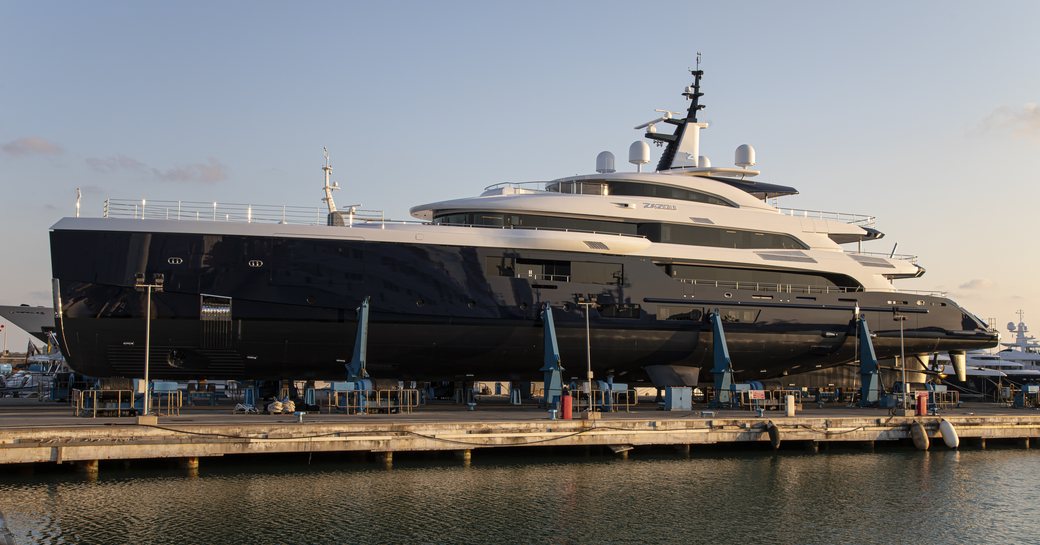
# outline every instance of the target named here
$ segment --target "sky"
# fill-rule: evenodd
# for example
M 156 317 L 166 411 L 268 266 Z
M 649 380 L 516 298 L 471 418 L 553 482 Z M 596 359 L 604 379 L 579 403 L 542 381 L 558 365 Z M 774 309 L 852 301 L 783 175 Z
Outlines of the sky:
M 863 250 L 915 254 L 928 273 L 920 279 L 897 281 L 900 289 L 940 290 L 1001 329 L 1021 311 L 1040 326 L 1040 285 L 1032 275 L 1040 266 L 1032 214 L 1040 212 L 1040 39 L 1035 32 L 1040 6 L 1036 1 L 710 2 L 553 1 L 205 2 L 0 0 L 0 215 L 0 304 L 51 305 L 48 228 L 75 210 L 75 188 L 82 188 L 82 216 L 100 216 L 105 198 L 320 206 L 323 145 L 330 150 L 340 204 L 357 203 L 402 220 L 416 204 L 475 195 L 485 186 L 502 181 L 546 180 L 594 171 L 596 153 L 611 150 L 625 170 L 628 146 L 642 134 L 631 127 L 655 117 L 654 108 L 683 110 L 682 90 L 700 51 L 704 76 L 702 152 L 717 166 L 732 164 L 734 148 L 745 143 L 755 146 L 762 181 L 794 186 L 801 194 L 779 201 L 785 207 L 875 215 L 886 238 L 865 245 Z M 21 350 L 25 336 L 11 334 L 11 348 Z

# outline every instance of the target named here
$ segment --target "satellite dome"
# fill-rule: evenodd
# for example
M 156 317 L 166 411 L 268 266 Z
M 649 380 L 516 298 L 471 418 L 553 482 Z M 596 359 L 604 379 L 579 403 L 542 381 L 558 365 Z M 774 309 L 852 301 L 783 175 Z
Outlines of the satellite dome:
M 640 165 L 649 163 L 650 161 L 649 152 L 650 154 L 649 146 L 647 143 L 641 140 L 637 140 L 630 145 L 629 152 L 629 157 L 628 161 L 633 164 Z
M 611 173 L 615 172 L 614 164 L 615 160 L 614 155 L 608 151 L 604 151 L 597 154 L 596 165 L 596 171 L 599 173 Z
M 742 168 L 746 168 L 750 166 L 754 166 L 756 163 L 755 150 L 751 145 L 743 144 L 736 148 L 735 155 L 735 165 Z

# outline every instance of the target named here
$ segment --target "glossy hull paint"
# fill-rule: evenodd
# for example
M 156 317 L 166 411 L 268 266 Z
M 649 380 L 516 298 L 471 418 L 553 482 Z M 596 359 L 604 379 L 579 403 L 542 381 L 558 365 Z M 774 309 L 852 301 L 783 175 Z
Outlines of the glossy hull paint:
M 900 353 L 900 334 L 894 314 L 907 315 L 902 336 L 907 354 L 994 346 L 996 339 L 956 304 L 943 298 L 891 293 L 796 293 L 687 284 L 667 276 L 658 262 L 646 257 L 338 240 L 64 229 L 51 231 L 52 264 L 61 306 L 59 339 L 70 366 L 92 376 L 142 376 L 145 344 L 145 295 L 133 288 L 136 272 L 165 274 L 165 292 L 153 295 L 150 374 L 156 378 L 341 378 L 353 351 L 357 308 L 364 297 L 372 297 L 367 365 L 374 376 L 433 379 L 470 375 L 487 379 L 535 379 L 542 364 L 543 336 L 539 309 L 546 303 L 553 308 L 565 373 L 579 375 L 585 364 L 585 316 L 577 302 L 581 296 L 603 305 L 639 305 L 625 317 L 612 317 L 594 307 L 589 316 L 593 366 L 599 376 L 610 369 L 624 380 L 640 380 L 645 365 L 662 364 L 711 368 L 711 326 L 704 316 L 716 307 L 735 316 L 725 327 L 737 379 L 769 378 L 852 361 L 855 349 L 851 315 L 857 303 L 868 318 L 879 359 Z M 577 278 L 502 277 L 493 263 L 504 258 L 622 264 L 623 279 L 609 283 L 580 283 Z M 229 301 L 231 312 L 202 318 L 207 301 Z M 666 311 L 693 310 L 698 319 L 657 319 Z

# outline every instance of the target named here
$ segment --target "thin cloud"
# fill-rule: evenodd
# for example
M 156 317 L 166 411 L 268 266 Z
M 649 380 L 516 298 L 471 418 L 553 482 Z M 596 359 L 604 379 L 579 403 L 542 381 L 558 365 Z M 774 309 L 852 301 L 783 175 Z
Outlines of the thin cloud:
M 960 284 L 959 289 L 966 290 L 981 290 L 994 288 L 995 284 L 991 279 L 973 279 L 961 285 Z
M 89 158 L 85 160 L 88 166 L 96 171 L 104 173 L 112 173 L 120 171 L 136 172 L 140 175 L 145 175 L 162 182 L 215 183 L 228 179 L 228 168 L 215 158 L 208 158 L 206 163 L 196 163 L 177 166 L 166 169 L 152 167 L 136 159 L 121 154 L 103 158 Z
M 87 158 L 85 161 L 89 167 L 99 172 L 105 173 L 109 173 L 120 170 L 147 170 L 148 166 L 139 161 L 124 155 L 116 155 L 116 156 L 105 158 Z
M 162 181 L 187 182 L 215 183 L 227 179 L 227 167 L 222 164 L 214 158 L 210 157 L 205 164 L 193 164 L 176 167 L 163 171 L 156 169 L 151 169 L 158 179 Z
M 13 156 L 44 155 L 60 155 L 64 150 L 57 144 L 43 138 L 33 136 L 31 137 L 25 137 L 10 141 L 2 146 L 3 153 Z
M 1003 106 L 996 109 L 982 122 L 983 128 L 993 131 L 1006 131 L 1017 137 L 1032 139 L 1040 139 L 1040 106 L 1036 103 L 1027 103 L 1019 108 L 1014 108 Z

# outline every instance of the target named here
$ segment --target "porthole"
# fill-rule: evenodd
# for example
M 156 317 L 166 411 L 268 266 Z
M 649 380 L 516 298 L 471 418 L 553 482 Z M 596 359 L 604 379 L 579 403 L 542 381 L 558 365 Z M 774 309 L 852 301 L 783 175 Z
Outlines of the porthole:
M 732 293 L 730 292 L 726 292 L 723 294 L 725 298 L 732 298 Z

